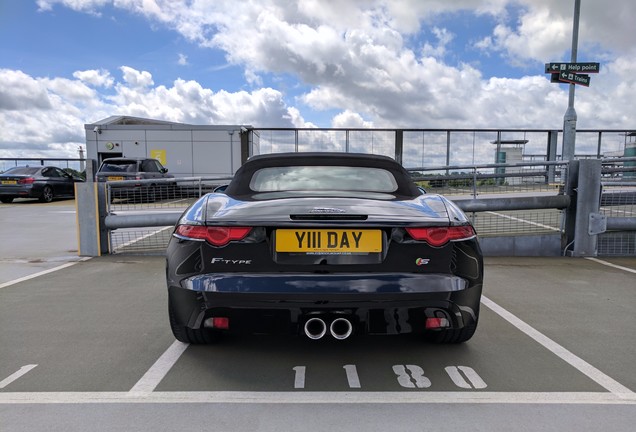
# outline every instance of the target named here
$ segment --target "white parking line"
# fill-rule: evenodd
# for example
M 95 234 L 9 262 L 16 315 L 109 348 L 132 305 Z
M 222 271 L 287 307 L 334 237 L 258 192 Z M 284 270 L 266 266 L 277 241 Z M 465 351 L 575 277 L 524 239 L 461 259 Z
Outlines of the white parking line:
M 521 222 L 553 231 L 560 231 L 560 229 L 547 225 L 515 217 L 496 212 L 490 211 L 488 211 L 484 213 L 486 213 L 494 215 L 511 220 L 518 221 L 516 222 Z
M 636 405 L 636 397 L 633 393 L 620 397 L 612 393 L 600 392 L 483 392 L 479 391 L 437 392 L 432 391 L 374 392 L 355 391 L 351 392 L 238 392 L 230 391 L 208 392 L 176 392 L 157 392 L 132 394 L 127 392 L 0 392 L 0 404 L 69 404 L 144 403 L 151 404 L 164 403 L 168 404 L 217 403 L 299 404 L 433 404 L 437 403 L 448 404 L 530 404 L 553 405 L 578 404 L 625 405 Z
M 178 360 L 189 345 L 178 341 L 175 341 L 162 355 L 133 387 L 130 391 L 131 394 L 144 394 L 153 392 L 154 390 Z
M 11 375 L 0 382 L 0 389 L 4 388 L 24 375 L 39 365 L 35 364 L 31 364 L 23 366 L 17 371 Z
M 611 212 L 620 213 L 631 215 L 632 215 L 636 213 L 632 211 L 620 210 L 612 208 L 604 207 L 600 207 L 600 209 L 608 213 L 613 213 Z
M 20 278 L 11 281 L 5 282 L 0 284 L 0 289 L 22 282 L 60 270 L 70 267 L 77 264 L 77 263 L 86 261 L 92 258 L 90 257 L 84 257 L 76 261 L 64 264 L 51 269 L 46 270 L 36 273 Z
M 590 364 L 555 342 L 514 315 L 484 296 L 482 296 L 481 302 L 497 314 L 557 356 L 606 389 L 619 397 L 627 397 L 631 398 L 636 397 L 635 393 Z
M 138 243 L 146 239 L 162 232 L 174 228 L 173 226 L 168 226 L 151 232 L 147 234 L 129 241 L 123 244 L 119 245 L 118 245 L 114 248 L 117 250 L 122 249 L 132 245 L 136 243 Z
M 618 269 L 632 273 L 636 274 L 636 270 L 622 266 L 611 263 L 610 263 L 606 261 L 591 257 L 584 257 L 588 260 L 599 263 L 600 264 Z

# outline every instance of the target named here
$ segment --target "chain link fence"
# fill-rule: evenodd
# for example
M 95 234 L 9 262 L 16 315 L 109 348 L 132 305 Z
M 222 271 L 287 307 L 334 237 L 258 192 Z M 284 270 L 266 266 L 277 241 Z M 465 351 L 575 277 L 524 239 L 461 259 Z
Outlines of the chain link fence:
M 177 217 L 199 198 L 207 193 L 217 190 L 227 184 L 232 178 L 188 178 L 106 182 L 106 213 L 120 216 L 145 215 L 151 220 L 153 214 L 168 214 L 173 213 Z M 159 254 L 163 254 L 172 233 L 173 224 L 159 227 L 155 226 L 128 228 L 118 228 L 109 232 L 110 253 Z
M 535 162 L 529 162 L 512 165 L 502 164 L 489 164 L 472 166 L 426 167 L 409 169 L 416 183 L 428 192 L 441 194 L 452 200 L 492 198 L 543 196 L 562 194 L 567 171 L 565 163 Z M 484 237 L 524 235 L 531 234 L 551 234 L 563 232 L 563 211 L 556 209 L 542 209 L 540 210 L 493 211 L 474 212 L 468 213 L 479 236 Z
M 601 172 L 603 177 L 600 209 L 600 213 L 608 218 L 636 218 L 636 161 L 629 160 L 625 162 L 609 162 L 604 164 Z M 636 231 L 616 231 L 603 233 L 598 236 L 598 254 L 605 256 L 636 256 Z

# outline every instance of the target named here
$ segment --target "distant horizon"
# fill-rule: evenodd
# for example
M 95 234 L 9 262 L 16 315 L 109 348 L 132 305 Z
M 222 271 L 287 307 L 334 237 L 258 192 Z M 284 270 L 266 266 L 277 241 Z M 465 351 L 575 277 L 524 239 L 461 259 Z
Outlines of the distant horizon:
M 561 146 L 562 134 L 560 130 L 540 129 L 443 129 L 341 128 L 285 128 L 263 128 L 253 127 L 253 130 L 265 132 L 269 129 L 273 132 L 299 131 L 308 133 L 305 139 L 299 138 L 299 153 L 313 151 L 335 151 L 346 152 L 342 140 L 334 138 L 329 132 L 360 132 L 362 137 L 351 136 L 351 148 L 349 153 L 372 153 L 360 145 L 367 141 L 366 133 L 392 133 L 397 130 L 404 130 L 404 143 L 403 164 L 408 170 L 421 167 L 432 168 L 445 168 L 446 150 L 446 132 L 451 131 L 451 151 L 455 156 L 459 154 L 466 158 L 472 150 L 472 160 L 464 163 L 459 159 L 451 160 L 449 166 L 467 167 L 494 164 L 495 143 L 498 131 L 504 134 L 501 138 L 504 146 L 511 144 L 504 141 L 532 142 L 531 151 L 524 151 L 524 156 L 530 161 L 538 162 L 537 157 L 547 157 L 547 132 L 557 131 L 557 160 L 561 160 Z M 577 131 L 578 138 L 585 136 L 587 151 L 577 150 L 576 157 L 595 157 L 598 144 L 598 132 L 602 133 L 601 157 L 621 158 L 629 142 L 636 147 L 636 141 L 625 134 L 634 131 L 618 129 L 607 130 L 591 129 Z M 65 166 L 57 165 L 62 168 L 69 167 L 81 172 L 79 168 L 80 161 L 89 160 L 79 158 L 79 147 L 77 156 L 60 157 L 26 156 L 10 158 L 0 157 L 0 172 L 13 166 L 26 164 L 16 162 L 43 161 L 50 162 L 66 162 Z M 294 145 L 281 138 L 273 140 L 274 146 L 270 137 L 261 137 L 261 154 L 276 153 L 294 151 Z M 382 154 L 394 158 L 394 142 L 377 134 L 374 154 Z M 438 134 L 436 142 L 420 146 L 419 140 L 427 140 L 427 132 Z M 465 134 L 479 136 L 479 142 L 491 144 L 478 150 L 473 139 L 471 151 L 471 137 Z M 518 139 L 519 133 L 530 139 Z M 86 146 L 82 144 L 83 154 L 87 154 Z M 460 134 L 459 138 L 452 133 Z M 425 134 L 420 137 L 419 132 Z

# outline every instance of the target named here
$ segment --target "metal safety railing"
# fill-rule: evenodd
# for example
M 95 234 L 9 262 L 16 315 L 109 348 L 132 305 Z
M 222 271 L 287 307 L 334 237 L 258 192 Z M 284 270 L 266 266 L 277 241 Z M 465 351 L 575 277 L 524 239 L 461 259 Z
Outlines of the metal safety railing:
M 487 254 L 494 249 L 499 254 L 553 255 L 568 254 L 578 256 L 609 255 L 635 255 L 636 220 L 635 215 L 636 181 L 632 180 L 636 168 L 630 165 L 636 158 L 621 158 L 609 160 L 585 160 L 569 162 L 537 162 L 509 165 L 498 164 L 467 166 L 431 167 L 409 169 L 415 181 L 429 193 L 441 193 L 457 203 L 471 218 Z M 172 228 L 181 213 L 198 197 L 229 181 L 229 178 L 189 178 L 181 179 L 105 182 L 96 187 L 100 210 L 97 216 L 101 229 L 101 253 L 163 253 L 170 237 Z
M 601 171 L 602 179 L 601 184 L 602 188 L 600 201 L 599 212 L 592 217 L 594 224 L 592 228 L 594 232 L 599 231 L 597 249 L 599 255 L 610 256 L 636 256 L 636 158 L 625 159 L 604 161 Z
M 415 181 L 427 191 L 444 195 L 458 204 L 470 217 L 479 235 L 485 237 L 520 235 L 544 233 L 553 234 L 562 232 L 562 212 L 569 204 L 569 197 L 563 195 L 564 181 L 567 174 L 567 163 L 546 161 L 511 164 L 488 164 L 469 166 L 446 166 L 413 168 L 409 169 Z
M 229 182 L 232 178 L 224 177 L 191 177 L 187 178 L 155 179 L 116 181 L 104 182 L 105 213 L 104 224 L 109 231 L 108 240 L 110 253 L 156 253 L 165 250 L 172 228 L 183 211 L 198 198 Z

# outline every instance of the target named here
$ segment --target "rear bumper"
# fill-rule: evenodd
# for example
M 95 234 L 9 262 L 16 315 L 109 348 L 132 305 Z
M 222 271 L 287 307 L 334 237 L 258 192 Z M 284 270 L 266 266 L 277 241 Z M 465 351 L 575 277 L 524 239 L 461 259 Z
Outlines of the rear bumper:
M 447 318 L 451 328 L 461 328 L 474 322 L 478 314 L 482 283 L 475 284 L 456 276 L 437 274 L 331 274 L 327 275 L 287 274 L 238 274 L 234 273 L 196 276 L 183 280 L 180 286 L 169 286 L 170 300 L 178 323 L 191 328 L 200 328 L 205 320 L 211 317 L 226 317 L 230 319 L 230 331 L 241 333 L 286 333 L 299 334 L 304 323 L 308 317 L 320 315 L 327 321 L 340 316 L 345 316 L 353 322 L 355 333 L 382 334 L 398 334 L 424 331 L 426 317 Z
M 0 189 L 0 197 L 5 197 L 20 198 L 18 197 L 33 198 L 41 196 L 42 189 L 31 184 L 27 185 L 11 186 L 2 186 Z

